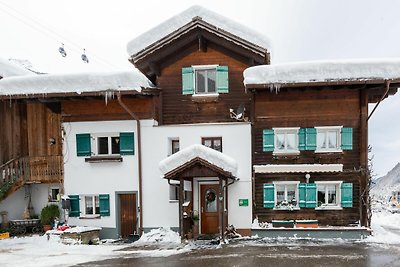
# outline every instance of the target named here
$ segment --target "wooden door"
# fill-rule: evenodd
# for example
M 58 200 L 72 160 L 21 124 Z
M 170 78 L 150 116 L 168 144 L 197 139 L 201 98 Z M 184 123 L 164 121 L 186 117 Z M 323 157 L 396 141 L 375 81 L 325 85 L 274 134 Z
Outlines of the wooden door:
M 219 190 L 219 184 L 202 184 L 200 188 L 201 188 L 200 193 L 201 193 L 200 197 L 201 207 L 201 234 L 216 234 L 220 232 L 218 228 L 219 224 L 218 202 Z
M 136 229 L 136 194 L 120 194 L 120 216 L 121 236 L 124 238 L 128 237 L 128 235 L 135 233 Z

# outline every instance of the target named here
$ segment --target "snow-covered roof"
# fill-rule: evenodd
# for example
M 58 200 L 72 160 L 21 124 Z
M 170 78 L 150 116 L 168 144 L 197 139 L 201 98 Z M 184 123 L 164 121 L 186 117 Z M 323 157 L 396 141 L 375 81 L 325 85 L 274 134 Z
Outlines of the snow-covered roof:
M 16 76 L 29 75 L 33 75 L 34 73 L 20 66 L 19 65 L 8 60 L 0 57 L 0 77 L 4 77 L 3 78 L 7 77 Z
M 342 60 L 320 61 L 298 62 L 273 65 L 264 65 L 247 68 L 244 72 L 244 83 L 246 87 L 253 85 L 263 85 L 272 87 L 286 84 L 307 83 L 332 82 L 357 81 L 383 80 L 388 79 L 400 79 L 400 58 L 386 58 L 382 59 L 364 59 Z
M 127 45 L 127 51 L 130 56 L 136 54 L 170 34 L 192 21 L 193 18 L 197 17 L 201 17 L 202 20 L 220 29 L 256 45 L 269 50 L 270 46 L 270 41 L 264 35 L 221 15 L 197 5 L 191 7 L 177 15 L 167 20 L 155 27 L 130 41 Z
M 253 166 L 255 173 L 305 173 L 326 172 L 343 172 L 343 164 L 267 164 L 265 165 L 255 165 Z
M 60 74 L 48 74 L 29 76 L 10 77 L 0 80 L 0 96 L 31 95 L 35 95 L 75 93 L 79 94 L 83 93 L 92 92 L 113 91 L 117 92 L 124 91 L 130 91 L 134 90 L 140 92 L 142 88 L 149 88 L 154 86 L 144 75 L 137 71 L 130 71 L 128 72 L 114 72 L 94 73 Z
M 159 168 L 164 175 L 187 163 L 196 158 L 200 158 L 221 169 L 232 174 L 235 178 L 237 174 L 237 162 L 232 158 L 220 152 L 202 145 L 198 144 L 194 144 L 174 154 L 163 160 L 159 164 Z

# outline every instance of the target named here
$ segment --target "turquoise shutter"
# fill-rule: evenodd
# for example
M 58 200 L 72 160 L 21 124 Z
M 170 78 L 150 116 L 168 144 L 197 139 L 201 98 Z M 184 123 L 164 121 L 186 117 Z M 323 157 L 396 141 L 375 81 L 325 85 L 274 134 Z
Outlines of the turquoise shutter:
M 103 194 L 99 195 L 100 215 L 103 216 L 110 216 L 110 212 L 109 195 L 107 194 Z
M 274 208 L 274 184 L 264 184 L 263 191 L 263 196 L 264 202 L 263 200 L 264 206 L 263 204 L 264 208 Z
M 306 184 L 306 203 L 305 207 L 308 208 L 315 208 L 317 203 L 316 199 L 317 197 L 317 187 L 315 183 L 308 183 L 310 184 Z
M 80 215 L 80 208 L 79 199 L 79 195 L 68 195 L 70 202 L 70 208 L 69 217 L 79 217 Z
M 300 128 L 298 132 L 298 139 L 299 143 L 298 146 L 300 151 L 302 151 L 306 149 L 306 129 L 304 128 Z
M 216 67 L 217 75 L 217 92 L 220 93 L 228 93 L 229 91 L 229 85 L 228 70 L 228 66 L 218 66 Z
M 342 183 L 341 188 L 341 206 L 344 207 L 353 207 L 353 184 L 351 183 Z
M 317 132 L 315 128 L 306 128 L 306 143 L 305 150 L 314 150 L 316 149 L 316 145 L 317 139 L 316 141 Z
M 188 67 L 186 68 L 182 68 L 182 93 L 185 95 L 194 93 L 194 71 L 192 67 Z
M 76 134 L 76 140 L 77 156 L 91 156 L 91 138 L 90 134 L 84 133 L 86 134 Z
M 265 152 L 269 152 L 274 151 L 274 130 L 268 129 L 264 129 L 263 132 L 263 151 Z
M 306 206 L 306 185 L 308 185 L 304 183 L 300 183 L 298 187 L 299 193 L 299 207 L 301 208 L 305 208 Z
M 120 154 L 123 155 L 134 155 L 134 133 L 132 132 L 123 132 L 125 133 L 120 133 Z
M 352 150 L 353 138 L 353 132 L 352 128 L 342 128 L 341 131 L 341 146 L 342 150 Z

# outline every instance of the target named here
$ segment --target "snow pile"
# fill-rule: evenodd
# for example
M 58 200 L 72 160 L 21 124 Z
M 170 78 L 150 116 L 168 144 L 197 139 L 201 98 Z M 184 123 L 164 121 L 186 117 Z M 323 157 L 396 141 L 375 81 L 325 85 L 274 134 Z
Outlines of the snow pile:
M 0 59 L 0 78 L 3 77 L 3 78 L 8 77 L 14 76 L 33 75 L 34 73 L 22 67 L 15 63 L 11 62 L 8 60 L 1 58 Z
M 373 230 L 373 235 L 365 239 L 364 242 L 380 243 L 387 244 L 400 244 L 400 214 L 392 214 L 383 210 L 382 212 L 376 213 L 373 214 L 371 222 L 371 227 Z
M 244 83 L 246 86 L 255 84 L 268 85 L 273 87 L 277 87 L 282 84 L 293 83 L 320 82 L 355 81 L 381 80 L 386 79 L 400 79 L 400 58 L 393 58 L 389 59 L 367 59 L 345 60 L 320 61 L 298 62 L 273 65 L 264 65 L 247 68 L 244 72 Z
M 230 172 L 233 176 L 237 176 L 237 162 L 232 158 L 220 152 L 202 145 L 198 144 L 194 144 L 174 154 L 163 160 L 159 163 L 159 167 L 161 171 L 164 175 L 171 171 L 196 158 L 200 158 L 218 167 L 227 172 Z
M 70 266 L 81 263 L 115 257 L 123 254 L 114 250 L 120 249 L 126 247 L 121 245 L 99 245 L 95 246 L 83 245 L 70 246 L 61 243 L 59 237 L 52 235 L 48 241 L 47 236 L 43 235 L 44 236 L 20 237 L 0 240 L 0 261 L 2 266 Z
M 181 239 L 178 233 L 173 231 L 169 228 L 165 228 L 161 227 L 161 228 L 151 230 L 150 232 L 143 234 L 139 240 L 135 243 L 154 243 L 152 242 L 161 243 L 181 243 Z
M 127 45 L 127 51 L 130 56 L 134 55 L 179 29 L 185 25 L 191 22 L 194 17 L 201 17 L 202 20 L 216 27 L 232 34 L 254 44 L 264 48 L 269 49 L 270 45 L 270 41 L 263 35 L 228 18 L 227 18 L 200 6 L 193 6 L 155 27 L 132 40 Z
M 99 231 L 102 229 L 98 227 L 94 227 L 79 226 L 75 227 L 69 228 L 64 231 L 66 233 L 80 233 L 92 231 Z
M 43 95 L 47 94 L 68 93 L 75 93 L 79 94 L 87 92 L 94 92 L 109 91 L 114 92 L 135 90 L 141 92 L 141 88 L 149 88 L 154 86 L 144 75 L 137 71 L 131 71 L 129 72 L 115 72 L 93 73 L 65 74 L 48 74 L 29 76 L 11 77 L 0 80 L 0 95 L 33 95 L 38 94 Z

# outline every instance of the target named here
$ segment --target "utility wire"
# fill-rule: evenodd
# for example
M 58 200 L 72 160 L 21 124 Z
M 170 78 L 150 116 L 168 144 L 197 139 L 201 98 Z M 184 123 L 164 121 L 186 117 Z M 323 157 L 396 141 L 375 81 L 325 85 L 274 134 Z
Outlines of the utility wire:
M 48 27 L 37 19 L 33 17 L 23 13 L 8 5 L 1 1 L 0 0 L 0 4 L 7 9 L 0 9 L 2 11 L 20 22 L 36 31 L 37 31 L 61 44 L 67 44 L 71 45 L 71 50 L 81 54 L 84 48 L 80 45 L 66 38 L 55 31 Z M 92 53 L 90 53 L 90 57 L 92 57 L 98 61 L 113 68 L 118 69 L 120 68 Z M 15 14 L 11 13 L 10 10 L 14 12 Z

